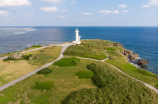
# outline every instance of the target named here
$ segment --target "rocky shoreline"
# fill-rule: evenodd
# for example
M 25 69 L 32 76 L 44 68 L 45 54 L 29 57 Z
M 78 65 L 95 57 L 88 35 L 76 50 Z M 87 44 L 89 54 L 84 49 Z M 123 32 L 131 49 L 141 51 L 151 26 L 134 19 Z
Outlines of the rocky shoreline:
M 132 62 L 136 63 L 137 65 L 144 66 L 149 63 L 149 61 L 144 59 L 139 59 L 139 55 L 134 53 L 130 50 L 125 49 L 122 44 L 118 43 L 114 43 L 113 46 L 117 46 L 118 48 L 118 46 L 123 48 L 123 50 L 121 52 L 126 58 L 129 62 L 129 60 Z

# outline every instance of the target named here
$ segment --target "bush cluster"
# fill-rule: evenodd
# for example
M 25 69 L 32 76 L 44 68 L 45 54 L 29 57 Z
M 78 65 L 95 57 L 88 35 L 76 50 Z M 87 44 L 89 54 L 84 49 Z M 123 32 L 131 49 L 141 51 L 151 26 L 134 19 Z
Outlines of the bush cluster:
M 22 58 L 26 60 L 30 60 L 28 59 L 34 55 L 30 54 L 28 55 L 23 55 Z
M 37 72 L 37 74 L 47 74 L 52 73 L 52 70 L 48 68 L 45 68 Z
M 94 63 L 90 63 L 92 64 L 87 65 L 87 68 L 93 72 L 94 73 L 95 73 L 93 77 L 92 76 L 92 80 L 94 84 L 95 85 L 100 88 L 103 87 L 104 87 L 109 83 L 117 78 L 115 74 L 112 73 L 111 72 L 109 76 L 107 72 L 106 74 L 104 68 L 105 70 L 105 66 L 98 65 Z
M 35 89 L 44 90 L 50 90 L 54 85 L 55 84 L 51 81 L 44 81 L 42 82 L 36 82 L 34 87 Z
M 17 59 L 11 58 L 11 56 L 7 56 L 9 57 L 3 60 L 6 61 L 19 60 Z
M 62 58 L 62 59 L 58 61 L 53 64 L 54 65 L 65 67 L 71 66 L 75 66 L 79 63 L 80 59 L 73 57 L 69 57 L 71 58 Z
M 63 104 L 146 104 L 157 104 L 158 102 L 157 97 L 158 97 L 157 93 L 151 90 L 139 82 L 136 81 L 126 76 L 112 68 L 113 67 L 108 66 L 108 64 L 98 63 L 91 63 L 86 67 L 94 73 L 94 75 L 92 78 L 93 83 L 100 88 L 83 89 L 76 91 L 75 91 L 71 93 L 66 97 L 62 103 Z
M 93 77 L 93 72 L 88 70 L 81 70 L 81 71 L 74 73 L 81 79 L 87 79 Z

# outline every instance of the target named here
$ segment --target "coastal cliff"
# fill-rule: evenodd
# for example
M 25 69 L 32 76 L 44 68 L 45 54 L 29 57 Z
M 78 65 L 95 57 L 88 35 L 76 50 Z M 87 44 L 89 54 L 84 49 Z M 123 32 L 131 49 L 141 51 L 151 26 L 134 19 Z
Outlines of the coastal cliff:
M 128 60 L 135 62 L 139 65 L 143 66 L 149 63 L 149 61 L 144 59 L 138 59 L 139 57 L 139 55 L 134 53 L 130 50 L 125 49 L 122 44 L 118 43 L 113 43 L 113 46 L 122 47 L 123 50 L 121 52 L 126 58 Z

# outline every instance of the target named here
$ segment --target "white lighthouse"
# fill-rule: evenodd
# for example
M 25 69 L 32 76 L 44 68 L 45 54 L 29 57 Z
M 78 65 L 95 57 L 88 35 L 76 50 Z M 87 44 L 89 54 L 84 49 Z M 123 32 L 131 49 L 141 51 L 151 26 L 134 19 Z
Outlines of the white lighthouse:
M 76 40 L 72 42 L 75 44 L 80 44 L 82 42 L 80 40 L 81 36 L 79 36 L 79 30 L 77 28 L 75 32 L 76 32 Z

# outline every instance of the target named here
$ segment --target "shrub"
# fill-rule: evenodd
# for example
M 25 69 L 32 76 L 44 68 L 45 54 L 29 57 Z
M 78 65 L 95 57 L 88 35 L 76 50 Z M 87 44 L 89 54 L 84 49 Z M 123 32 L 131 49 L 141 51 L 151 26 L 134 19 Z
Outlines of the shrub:
M 47 74 L 52 73 L 52 70 L 48 68 L 45 68 L 37 72 L 37 74 Z
M 72 66 L 76 66 L 80 60 L 80 59 L 73 57 L 69 58 L 62 58 L 62 59 L 58 61 L 53 64 L 54 65 L 65 67 Z
M 7 56 L 9 57 L 3 60 L 6 61 L 16 60 L 20 60 L 18 59 L 11 58 L 11 56 Z
M 54 85 L 55 84 L 51 81 L 44 81 L 42 82 L 36 82 L 34 87 L 35 89 L 44 90 L 50 90 Z
M 106 70 L 106 66 L 102 65 L 100 64 L 102 63 L 98 64 L 92 63 L 88 65 L 87 64 L 87 68 L 93 72 L 94 73 L 94 77 L 93 75 L 92 80 L 94 84 L 95 85 L 100 88 L 103 87 L 105 87 L 107 84 L 116 79 L 116 78 L 115 74 L 111 74 L 111 72 L 109 76 L 108 72 L 107 74 L 105 70 Z
M 32 45 L 34 46 L 30 46 L 33 47 L 37 48 L 40 47 L 44 47 L 41 45 Z
M 88 70 L 82 70 L 80 71 L 74 74 L 76 74 L 80 79 L 84 78 L 82 79 L 87 79 L 93 77 L 93 72 Z
M 26 60 L 30 60 L 28 59 L 34 55 L 30 54 L 28 55 L 23 55 L 22 58 Z

